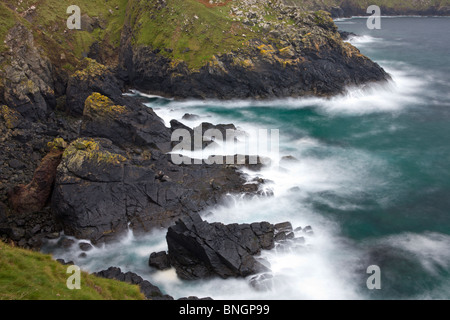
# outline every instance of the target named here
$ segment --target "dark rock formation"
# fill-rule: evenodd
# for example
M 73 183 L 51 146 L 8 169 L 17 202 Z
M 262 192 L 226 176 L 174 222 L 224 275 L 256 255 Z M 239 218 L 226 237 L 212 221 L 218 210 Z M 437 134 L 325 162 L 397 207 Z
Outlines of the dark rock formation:
M 96 92 L 114 99 L 116 99 L 120 97 L 122 91 L 118 81 L 111 71 L 106 67 L 89 58 L 85 58 L 82 63 L 79 70 L 70 77 L 67 84 L 66 97 L 66 111 L 70 114 L 76 116 L 82 116 L 86 99 L 93 93 Z
M 264 45 L 268 49 L 262 49 L 264 55 L 259 48 L 265 44 L 255 42 L 250 53 L 231 53 L 217 57 L 220 67 L 212 64 L 202 68 L 197 73 L 190 73 L 187 68 L 177 70 L 169 69 L 170 61 L 142 48 L 137 48 L 135 55 L 132 59 L 133 65 L 127 66 L 127 70 L 133 70 L 134 78 L 131 78 L 131 85 L 146 91 L 160 93 L 178 98 L 227 99 L 265 98 L 315 95 L 328 96 L 342 93 L 347 85 L 359 85 L 364 83 L 390 79 L 380 66 L 361 55 L 355 48 L 349 51 L 347 56 L 342 55 L 342 48 L 323 48 L 319 54 L 310 49 L 292 47 L 293 55 L 287 59 L 282 57 L 284 53 L 271 45 Z M 248 66 L 237 64 L 235 60 L 244 61 L 253 61 Z M 178 73 L 178 78 L 171 78 L 172 73 Z M 310 57 L 301 56 L 306 52 L 310 53 Z M 268 51 L 272 56 L 267 56 Z M 279 60 L 288 62 L 282 63 Z
M 450 6 L 440 5 L 437 3 L 431 3 L 434 1 L 422 1 L 422 3 L 414 1 L 394 1 L 391 3 L 386 3 L 386 5 L 380 5 L 381 12 L 383 16 L 409 15 L 430 16 L 446 16 L 450 15 Z M 339 17 L 365 16 L 369 16 L 367 13 L 367 7 L 356 1 L 348 0 L 341 0 L 338 7 L 333 10 L 331 7 L 326 9 L 332 13 L 340 13 Z
M 229 193 L 250 192 L 255 193 L 258 189 L 258 185 L 252 184 L 244 185 L 245 180 L 236 170 L 236 166 L 218 165 L 172 165 L 169 155 L 161 154 L 157 149 L 144 149 L 138 154 L 128 153 L 113 144 L 110 140 L 97 138 L 98 139 L 79 139 L 72 143 L 66 150 L 58 170 L 52 201 L 52 208 L 59 216 L 67 234 L 97 242 L 114 236 L 130 227 L 137 232 L 144 232 L 156 227 L 166 227 L 172 224 L 177 218 L 219 203 L 223 195 Z
M 79 248 L 83 251 L 89 251 L 93 249 L 93 246 L 90 244 L 86 242 L 82 242 L 80 243 L 79 244 Z
M 113 279 L 125 282 L 139 286 L 141 291 L 147 299 L 154 300 L 173 300 L 173 297 L 163 294 L 158 287 L 152 284 L 138 275 L 132 272 L 123 273 L 120 268 L 115 267 L 111 267 L 106 270 L 103 270 L 93 274 L 96 276 L 109 279 Z
M 193 280 L 214 277 L 228 278 L 233 277 L 249 277 L 249 285 L 256 290 L 267 290 L 271 288 L 273 279 L 269 262 L 257 257 L 261 250 L 269 250 L 274 248 L 278 252 L 287 252 L 305 249 L 305 237 L 313 236 L 311 226 L 305 227 L 306 231 L 299 227 L 294 232 L 290 222 L 279 223 L 274 225 L 267 222 L 262 222 L 247 224 L 233 224 L 225 225 L 221 223 L 209 223 L 205 221 L 197 214 L 191 214 L 190 216 L 182 218 L 169 228 L 166 237 L 168 248 L 168 253 L 164 252 L 152 253 L 149 259 L 149 265 L 160 270 L 164 270 L 170 267 L 175 267 L 178 277 L 188 280 Z M 297 236 L 299 232 L 303 236 Z
M 149 258 L 149 266 L 155 268 L 159 270 L 163 270 L 170 269 L 171 267 L 167 253 L 165 251 L 161 251 L 163 252 L 152 253 Z
M 358 35 L 354 34 L 356 33 L 350 32 L 340 30 L 338 31 L 340 35 L 343 40 L 348 40 L 353 37 Z
M 0 91 L 0 102 L 10 106 L 17 111 L 25 118 L 31 120 L 45 119 L 47 116 L 56 105 L 55 92 L 55 72 L 51 63 L 42 51 L 35 45 L 33 34 L 28 28 L 21 24 L 17 24 L 10 29 L 5 39 L 5 43 L 10 49 L 6 56 L 6 60 L 11 61 L 4 68 L 0 68 L 0 87 L 4 87 Z
M 156 115 L 151 108 L 147 108 L 131 99 L 119 98 L 117 96 L 114 102 L 108 97 L 96 92 L 85 98 L 83 114 L 83 123 L 81 127 L 81 135 L 88 137 L 101 137 L 108 138 L 116 144 L 123 147 L 132 145 L 137 146 L 151 146 L 166 152 L 171 151 L 170 142 L 171 137 L 169 128 L 166 128 L 161 118 Z M 116 104 L 121 102 L 123 105 Z
M 171 264 L 176 270 L 179 277 L 190 280 L 218 276 L 223 278 L 234 277 L 245 277 L 252 274 L 268 271 L 268 268 L 258 261 L 254 256 L 260 253 L 262 249 L 271 249 L 274 245 L 274 226 L 266 222 L 247 224 L 234 224 L 226 225 L 219 223 L 208 223 L 195 214 L 178 220 L 174 226 L 169 227 L 167 234 L 168 253 Z
M 47 208 L 41 211 L 29 213 L 15 213 L 7 216 L 0 220 L 0 239 L 7 241 L 12 241 L 21 247 L 39 250 L 46 240 L 50 238 L 58 237 L 61 230 L 61 228 L 57 220 L 53 214 Z
M 236 50 L 216 55 L 202 67 L 193 69 L 184 62 L 174 61 L 150 45 L 133 45 L 131 40 L 134 36 L 132 23 L 124 27 L 122 34 L 122 44 L 119 58 L 122 77 L 127 84 L 140 90 L 178 98 L 223 99 L 234 99 L 288 97 L 295 97 L 312 95 L 319 96 L 329 96 L 342 93 L 347 86 L 364 84 L 368 82 L 389 80 L 389 76 L 380 66 L 363 55 L 352 45 L 343 43 L 331 18 L 325 11 L 310 13 L 298 8 L 278 6 L 272 12 L 281 20 L 288 18 L 295 24 L 272 24 L 261 17 L 263 11 L 253 12 L 251 17 L 243 15 L 241 22 L 250 20 L 251 25 L 257 24 L 266 32 L 261 32 L 260 37 L 245 42 L 246 46 Z

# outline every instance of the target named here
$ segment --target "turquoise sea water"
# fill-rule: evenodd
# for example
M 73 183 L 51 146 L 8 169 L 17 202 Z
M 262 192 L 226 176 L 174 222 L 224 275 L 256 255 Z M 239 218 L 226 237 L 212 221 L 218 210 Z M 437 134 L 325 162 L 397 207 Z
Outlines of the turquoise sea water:
M 368 30 L 364 18 L 343 19 L 336 22 L 340 29 L 353 32 L 359 35 L 349 41 L 392 74 L 393 81 L 386 85 L 374 85 L 361 88 L 349 88 L 347 94 L 330 99 L 308 98 L 260 102 L 244 101 L 151 101 L 148 105 L 168 123 L 172 119 L 178 119 L 193 127 L 203 121 L 218 123 L 233 123 L 245 130 L 252 128 L 280 130 L 280 156 L 290 155 L 299 160 L 266 168 L 259 175 L 271 181 L 265 186 L 275 194 L 271 198 L 242 199 L 237 195 L 230 195 L 223 206 L 211 209 L 212 213 L 205 218 L 209 221 L 248 222 L 266 220 L 274 223 L 289 220 L 295 226 L 312 225 L 315 236 L 307 238 L 306 250 L 289 252 L 266 251 L 262 254 L 271 264 L 274 276 L 271 291 L 258 292 L 250 287 L 246 279 L 237 279 L 184 282 L 176 278 L 174 271 L 156 272 L 145 265 L 151 251 L 166 250 L 164 230 L 137 240 L 132 234 L 119 243 L 95 250 L 83 259 L 76 259 L 77 252 L 55 252 L 56 256 L 74 260 L 85 269 L 96 271 L 114 265 L 137 272 L 175 297 L 190 295 L 209 296 L 218 299 L 450 299 L 450 18 L 382 18 L 382 30 Z M 381 290 L 369 290 L 366 285 L 369 265 L 379 265 L 381 273 Z M 201 119 L 186 121 L 180 119 L 186 113 L 201 115 Z

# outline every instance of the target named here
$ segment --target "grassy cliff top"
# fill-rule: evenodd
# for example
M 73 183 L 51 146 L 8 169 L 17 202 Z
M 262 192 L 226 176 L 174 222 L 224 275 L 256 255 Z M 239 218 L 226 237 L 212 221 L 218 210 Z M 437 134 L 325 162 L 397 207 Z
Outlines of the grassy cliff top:
M 3 0 L 0 4 L 0 53 L 5 51 L 4 41 L 9 29 L 17 23 L 24 24 L 28 29 L 32 30 L 35 42 L 43 48 L 47 55 L 55 65 L 71 69 L 77 64 L 78 60 L 87 54 L 91 45 L 96 42 L 104 44 L 105 50 L 114 50 L 119 44 L 127 0 L 77 0 L 76 5 L 80 7 L 82 18 L 82 30 L 67 30 L 67 20 L 70 15 L 66 13 L 68 7 L 71 3 L 58 0 L 44 0 L 37 2 L 33 0 L 24 0 L 20 1 L 10 0 Z
M 141 300 L 145 298 L 137 285 L 133 285 L 118 281 L 96 277 L 85 272 L 81 272 L 81 289 L 77 289 L 71 290 L 67 288 L 66 281 L 71 274 L 67 272 L 67 267 L 52 259 L 50 255 L 45 255 L 41 253 L 31 251 L 10 246 L 0 241 L 0 300 L 111 300 Z
M 450 5 L 450 0 L 361 0 L 224 0 L 107 0 L 79 0 L 75 3 L 81 8 L 82 22 L 82 30 L 68 30 L 66 24 L 68 2 L 57 0 L 42 0 L 38 2 L 31 0 L 1 0 L 0 5 L 0 53 L 7 50 L 4 40 L 9 29 L 19 21 L 33 31 L 35 42 L 42 47 L 54 65 L 73 71 L 81 58 L 87 55 L 94 43 L 99 43 L 99 51 L 106 63 L 116 63 L 123 27 L 129 26 L 133 35 L 132 44 L 151 46 L 175 62 L 184 60 L 189 67 L 197 68 L 212 60 L 215 55 L 229 52 L 247 46 L 249 40 L 265 38 L 271 29 L 267 24 L 288 26 L 294 22 L 287 17 L 279 17 L 279 4 L 289 4 L 297 6 L 303 11 L 325 9 L 346 3 L 365 8 L 372 3 L 391 8 L 410 8 L 419 9 L 434 6 L 443 6 Z

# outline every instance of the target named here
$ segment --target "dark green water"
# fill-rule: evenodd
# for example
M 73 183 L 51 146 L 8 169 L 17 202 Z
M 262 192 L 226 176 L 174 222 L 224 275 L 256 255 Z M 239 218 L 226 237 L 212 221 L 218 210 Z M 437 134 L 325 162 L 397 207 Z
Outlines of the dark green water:
M 274 250 L 262 253 L 271 263 L 274 277 L 272 290 L 256 293 L 245 280 L 216 280 L 185 283 L 177 279 L 173 271 L 156 272 L 145 266 L 150 252 L 165 249 L 164 231 L 138 240 L 131 235 L 114 246 L 95 250 L 94 255 L 76 262 L 88 270 L 96 271 L 114 265 L 137 272 L 175 297 L 192 295 L 212 297 L 216 299 L 450 299 L 450 25 L 450 18 L 404 18 L 382 18 L 382 30 L 367 30 L 365 18 L 354 18 L 336 22 L 340 28 L 361 35 L 350 41 L 390 73 L 394 79 L 389 85 L 364 88 L 349 88 L 348 94 L 331 99 L 293 99 L 264 102 L 233 101 L 229 102 L 205 101 L 171 102 L 153 101 L 148 104 L 165 120 L 178 119 L 193 127 L 203 121 L 219 123 L 234 123 L 244 128 L 280 129 L 280 155 L 293 155 L 299 162 L 282 163 L 281 168 L 269 167 L 260 174 L 274 182 L 267 185 L 275 194 L 269 199 L 244 200 L 232 195 L 228 204 L 213 209 L 207 220 L 230 223 L 267 220 L 274 223 L 289 220 L 296 226 L 312 225 L 315 236 L 307 239 L 307 251 L 285 253 Z M 381 290 L 369 290 L 366 285 L 369 265 L 378 265 L 381 271 Z M 198 120 L 190 121 L 180 120 L 185 112 L 203 116 Z M 75 259 L 66 253 L 60 255 L 67 259 Z

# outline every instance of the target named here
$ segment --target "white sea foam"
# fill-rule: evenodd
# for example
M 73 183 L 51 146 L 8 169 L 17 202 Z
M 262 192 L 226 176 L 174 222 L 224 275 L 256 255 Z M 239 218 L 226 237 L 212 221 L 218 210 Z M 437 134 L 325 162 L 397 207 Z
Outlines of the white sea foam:
M 433 232 L 427 232 L 422 234 L 412 233 L 405 233 L 391 236 L 381 239 L 379 243 L 391 246 L 413 254 L 423 267 L 431 273 L 437 273 L 440 267 L 447 271 L 450 267 L 450 236 L 444 234 Z
M 421 72 L 404 63 L 390 63 L 386 61 L 379 62 L 393 79 L 385 83 L 373 83 L 357 87 L 348 87 L 345 93 L 329 98 L 312 97 L 277 99 L 261 101 L 245 100 L 219 101 L 218 100 L 173 102 L 162 108 L 154 109 L 165 122 L 168 127 L 171 119 L 176 119 L 191 127 L 197 126 L 202 122 L 227 123 L 233 122 L 241 127 L 245 125 L 237 120 L 216 114 L 212 111 L 205 113 L 204 109 L 212 106 L 222 109 L 232 109 L 236 112 L 240 112 L 242 118 L 249 119 L 245 115 L 246 110 L 239 111 L 239 109 L 258 108 L 280 108 L 299 109 L 315 107 L 320 111 L 332 115 L 359 115 L 383 112 L 398 112 L 423 103 L 427 97 L 422 95 L 423 90 L 428 86 L 433 75 L 425 76 Z M 200 114 L 200 118 L 193 120 L 185 120 L 181 117 L 186 113 Z M 252 124 L 250 119 L 245 122 L 246 127 Z M 260 122 L 265 119 L 257 118 Z
M 368 35 L 358 35 L 354 36 L 350 36 L 348 40 L 345 40 L 356 46 L 358 46 L 366 44 L 370 44 L 379 42 L 383 41 L 383 39 L 375 37 Z
M 384 159 L 376 157 L 368 151 L 333 145 L 308 135 L 307 131 L 301 132 L 305 136 L 291 137 L 284 136 L 282 127 L 280 134 L 281 155 L 293 155 L 298 161 L 284 161 L 278 166 L 267 166 L 260 172 L 244 171 L 250 181 L 257 176 L 267 180 L 265 187 L 274 192 L 272 197 L 256 197 L 250 200 L 240 195 L 228 195 L 224 204 L 215 208 L 210 208 L 202 213 L 208 222 L 245 223 L 260 221 L 278 222 L 291 221 L 294 227 L 311 225 L 314 230 L 314 236 L 306 238 L 305 250 L 282 252 L 276 250 L 264 251 L 260 254 L 270 262 L 274 278 L 272 289 L 265 291 L 257 291 L 251 288 L 247 279 L 219 279 L 190 282 L 180 281 L 173 269 L 165 271 L 156 271 L 148 267 L 147 260 L 151 252 L 166 250 L 165 229 L 142 237 L 135 237 L 131 231 L 119 242 L 102 246 L 89 251 L 86 258 L 77 258 L 81 252 L 76 241 L 71 250 L 56 252 L 55 256 L 71 260 L 90 271 L 98 271 L 112 265 L 136 272 L 176 298 L 192 295 L 201 297 L 208 296 L 218 299 L 355 299 L 364 297 L 358 289 L 360 283 L 354 279 L 366 276 L 357 268 L 360 258 L 364 255 L 358 245 L 341 239 L 339 226 L 333 219 L 322 214 L 315 208 L 316 203 L 334 210 L 350 211 L 360 209 L 364 204 L 341 199 L 356 199 L 351 195 L 370 194 L 375 190 L 381 190 L 394 172 Z M 261 128 L 266 125 L 280 125 L 265 118 L 252 119 L 251 108 L 312 109 L 331 117 L 344 117 L 361 116 L 377 113 L 395 114 L 406 111 L 423 102 L 423 96 L 429 78 L 403 62 L 379 61 L 381 65 L 392 75 L 392 81 L 386 84 L 372 84 L 356 88 L 348 88 L 346 93 L 329 99 L 317 98 L 282 99 L 267 101 L 195 101 L 171 101 L 163 106 L 151 102 L 147 104 L 169 125 L 171 119 L 177 119 L 192 128 L 203 122 L 220 123 L 233 123 L 244 130 Z M 450 268 L 450 236 L 433 233 L 416 234 L 407 233 L 380 239 L 379 243 L 389 245 L 415 255 L 425 269 L 432 273 L 439 268 Z M 351 42 L 360 45 L 372 45 L 383 40 L 374 37 L 364 36 L 352 38 Z M 188 120 L 182 118 L 185 113 L 198 114 L 200 118 Z M 215 110 L 231 109 L 233 113 L 219 113 Z M 388 199 L 378 199 L 378 206 L 392 200 Z M 392 126 L 386 130 L 394 132 L 403 128 Z M 232 154 L 228 149 L 223 154 Z M 365 134 L 378 134 L 373 131 Z

